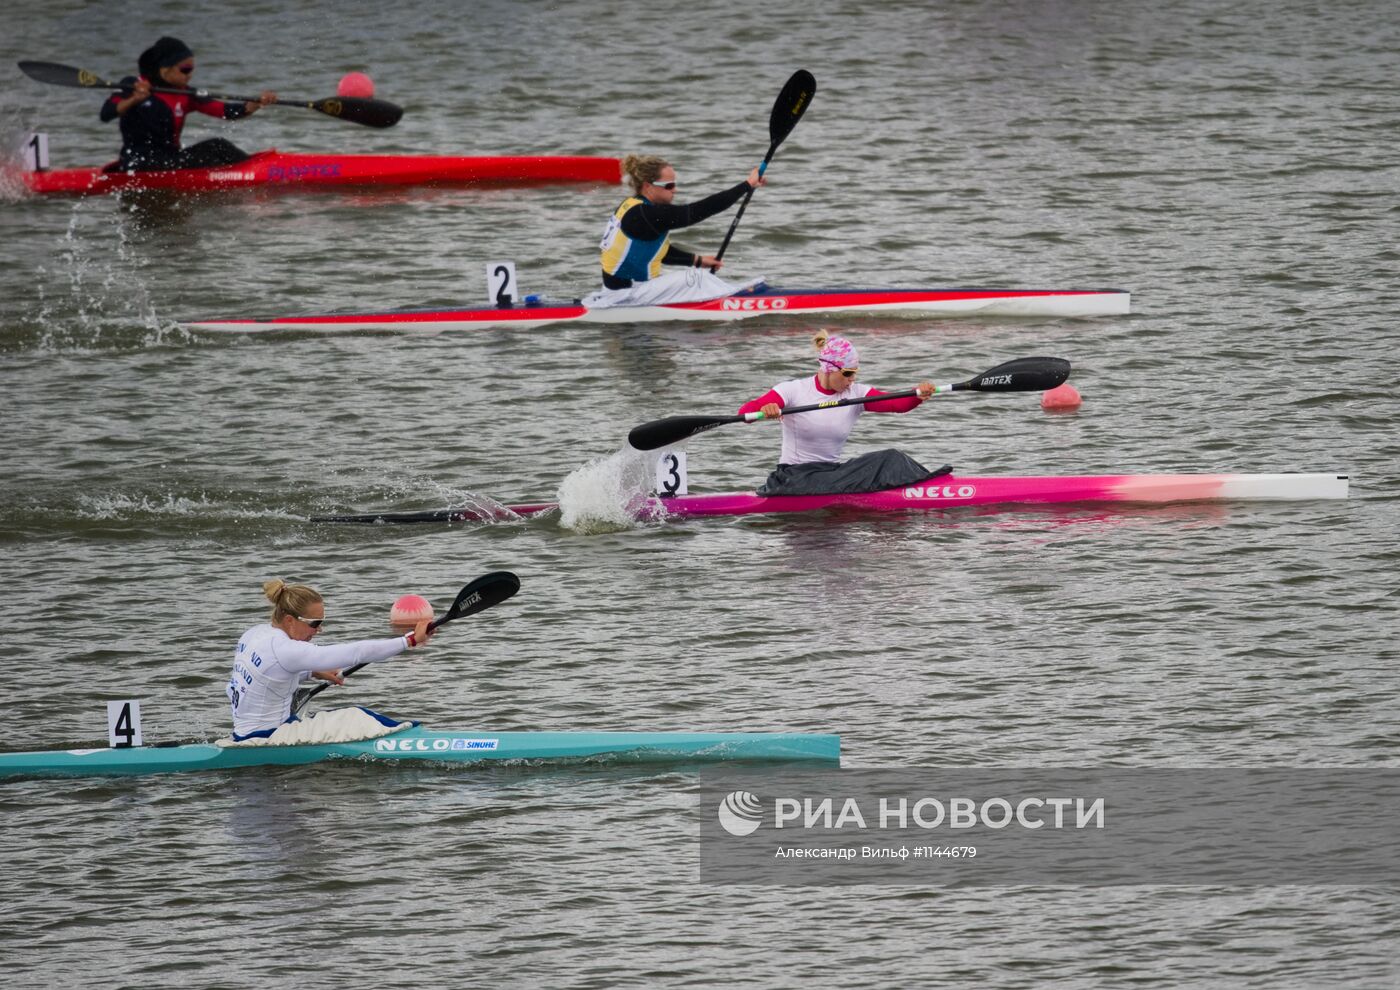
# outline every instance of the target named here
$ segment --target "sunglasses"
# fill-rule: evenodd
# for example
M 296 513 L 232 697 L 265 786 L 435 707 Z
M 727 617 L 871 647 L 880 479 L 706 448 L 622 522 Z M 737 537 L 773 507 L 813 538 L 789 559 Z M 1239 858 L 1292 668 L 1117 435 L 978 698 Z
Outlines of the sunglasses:
M 299 621 L 314 629 L 319 629 L 325 620 L 322 618 L 309 619 L 296 614 L 295 618 Z
M 667 190 L 674 190 L 677 186 L 677 182 L 673 180 L 668 182 L 658 182 L 654 181 L 650 183 L 659 188 Z
M 851 379 L 855 378 L 859 371 L 859 367 L 856 368 L 840 369 L 840 373 L 847 379 Z

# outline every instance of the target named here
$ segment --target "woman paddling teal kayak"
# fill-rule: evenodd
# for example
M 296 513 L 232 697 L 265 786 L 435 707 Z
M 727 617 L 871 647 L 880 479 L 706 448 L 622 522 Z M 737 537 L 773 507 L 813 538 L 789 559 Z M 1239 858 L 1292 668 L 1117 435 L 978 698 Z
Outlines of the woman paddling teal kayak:
M 340 712 L 324 712 L 303 723 L 292 710 L 296 690 L 312 677 L 340 685 L 344 680 L 339 669 L 357 663 L 372 663 L 391 659 L 405 650 L 426 643 L 432 634 L 429 618 L 420 618 L 411 632 L 385 639 L 363 640 L 329 646 L 316 646 L 312 642 L 326 620 L 323 597 L 311 587 L 272 580 L 263 585 L 264 596 L 273 604 L 270 621 L 247 630 L 238 642 L 231 677 L 226 689 L 232 710 L 235 742 L 264 738 L 274 744 L 331 741 L 325 737 L 328 723 L 337 721 Z M 398 724 L 363 708 L 346 710 L 352 723 L 374 720 L 385 726 Z M 365 734 L 352 724 L 350 734 Z
M 183 150 L 179 139 L 188 113 L 198 112 L 223 119 L 236 119 L 250 115 L 276 100 L 276 92 L 264 91 L 257 102 L 228 103 L 200 96 L 188 85 L 195 70 L 194 53 L 179 39 L 164 36 L 139 56 L 138 64 L 140 75 L 122 79 L 123 90 L 114 94 L 101 106 L 99 117 L 105 123 L 117 118 L 124 143 L 117 161 L 108 171 L 139 171 L 213 167 L 234 164 L 250 156 L 225 138 L 210 138 Z M 151 92 L 153 86 L 186 90 L 181 93 Z
M 626 305 L 650 305 L 717 298 L 742 289 L 719 278 L 710 271 L 723 265 L 717 257 L 690 252 L 670 244 L 670 231 L 693 226 L 735 205 L 748 191 L 766 183 L 754 167 L 743 182 L 692 204 L 676 205 L 677 172 L 667 160 L 656 156 L 627 155 L 621 164 L 634 192 L 618 206 L 609 221 L 600 244 L 604 287 L 583 301 L 589 309 Z M 662 265 L 678 266 L 683 270 L 662 274 Z

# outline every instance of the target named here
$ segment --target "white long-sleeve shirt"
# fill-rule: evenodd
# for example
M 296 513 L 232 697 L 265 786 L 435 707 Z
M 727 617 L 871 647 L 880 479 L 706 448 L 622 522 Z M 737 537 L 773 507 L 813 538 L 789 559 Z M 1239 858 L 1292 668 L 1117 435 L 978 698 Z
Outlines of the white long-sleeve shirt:
M 903 413 L 918 407 L 923 400 L 911 395 L 863 404 L 830 407 L 781 419 L 782 447 L 779 464 L 834 463 L 839 461 L 846 442 L 858 418 L 864 411 Z M 779 383 L 762 396 L 742 405 L 738 411 L 740 415 L 760 411 L 764 405 L 773 402 L 785 409 L 791 406 L 811 405 L 886 393 L 861 383 L 853 383 L 842 393 L 830 392 L 820 385 L 815 374 Z
M 254 732 L 274 728 L 288 719 L 296 689 L 307 679 L 312 671 L 338 669 L 358 663 L 384 661 L 397 655 L 408 647 L 407 636 L 367 640 L 324 646 L 293 639 L 282 630 L 269 623 L 250 628 L 240 639 L 235 654 L 231 678 L 226 690 L 231 706 L 235 734 L 241 736 Z
M 782 447 L 779 463 L 790 464 L 839 461 L 843 449 L 856 421 L 866 408 L 862 404 L 828 408 L 781 419 Z M 774 386 L 773 390 L 782 398 L 784 407 L 819 403 L 844 398 L 858 398 L 870 393 L 871 387 L 857 382 L 839 396 L 823 390 L 812 375 L 802 378 L 786 381 Z

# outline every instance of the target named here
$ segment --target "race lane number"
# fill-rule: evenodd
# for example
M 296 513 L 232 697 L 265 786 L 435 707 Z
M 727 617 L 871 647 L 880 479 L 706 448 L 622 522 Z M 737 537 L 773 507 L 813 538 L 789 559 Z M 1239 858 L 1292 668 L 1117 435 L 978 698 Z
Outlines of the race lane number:
M 47 133 L 29 133 L 24 136 L 22 150 L 25 171 L 43 171 L 49 168 L 49 149 Z
M 686 452 L 681 451 L 664 453 L 657 461 L 655 481 L 657 493 L 663 496 L 684 495 L 688 493 Z
M 519 298 L 515 267 L 513 261 L 500 261 L 487 264 L 488 301 L 494 305 L 507 305 Z
M 140 710 L 139 701 L 108 701 L 107 708 L 109 731 L 109 746 L 113 748 L 121 748 L 138 747 L 142 745 Z

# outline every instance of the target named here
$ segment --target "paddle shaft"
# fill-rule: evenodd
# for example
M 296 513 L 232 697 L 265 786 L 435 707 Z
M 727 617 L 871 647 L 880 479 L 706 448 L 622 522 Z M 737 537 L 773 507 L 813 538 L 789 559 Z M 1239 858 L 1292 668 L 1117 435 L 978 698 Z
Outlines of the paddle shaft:
M 261 97 L 210 94 L 207 90 L 160 86 L 151 86 L 149 90 L 153 93 L 165 93 L 175 95 L 186 94 L 200 101 L 216 100 L 235 103 L 239 102 L 257 104 L 261 103 Z M 269 105 L 278 105 L 317 109 L 316 103 L 324 101 L 302 101 L 278 99 L 269 101 Z M 126 91 L 132 87 L 109 83 L 103 86 L 114 91 Z
M 866 404 L 888 400 L 913 397 L 921 395 L 917 388 L 891 393 L 882 393 L 782 408 L 780 415 L 784 416 L 807 412 L 853 405 Z M 770 418 L 764 412 L 758 411 L 725 418 L 723 422 L 735 423 L 740 422 L 756 422 Z M 966 382 L 946 385 L 935 385 L 933 394 L 966 389 L 970 386 Z
M 391 127 L 402 115 L 402 108 L 386 101 L 361 98 L 335 97 L 316 101 L 277 99 L 270 104 L 310 109 L 345 120 L 376 127 Z M 20 61 L 18 66 L 31 78 L 44 83 L 69 87 L 106 89 L 116 92 L 129 92 L 133 87 L 107 80 L 87 70 L 56 63 L 33 61 Z M 216 100 L 227 102 L 261 103 L 261 97 L 253 97 L 211 94 L 206 90 L 150 85 L 151 92 L 190 96 L 199 101 Z
M 342 111 L 346 106 L 373 108 L 382 104 L 386 118 L 392 111 L 388 108 L 398 109 L 386 101 L 334 97 L 321 100 L 310 101 L 279 99 L 269 101 L 269 105 L 289 106 L 313 110 L 333 116 L 342 117 Z M 211 94 L 206 90 L 159 86 L 150 86 L 150 92 L 177 95 L 186 94 L 198 101 L 217 101 L 234 103 L 261 104 L 261 97 Z M 118 91 L 125 91 L 131 88 L 107 82 L 103 87 Z M 343 117 L 358 123 L 366 122 L 351 117 Z
M 750 186 L 743 198 L 736 214 L 715 256 L 717 263 L 722 259 L 756 188 L 755 186 Z M 777 148 L 777 143 L 771 145 L 766 156 L 759 167 L 759 177 L 761 180 Z M 719 266 L 716 264 L 710 268 L 712 272 L 717 271 Z
M 302 700 L 298 711 L 316 695 L 331 686 L 331 682 L 323 682 L 308 691 Z M 343 671 L 341 675 L 342 679 L 347 678 L 356 672 L 371 664 L 369 662 L 360 662 Z M 427 628 L 431 632 L 453 617 L 449 614 L 430 622 Z

